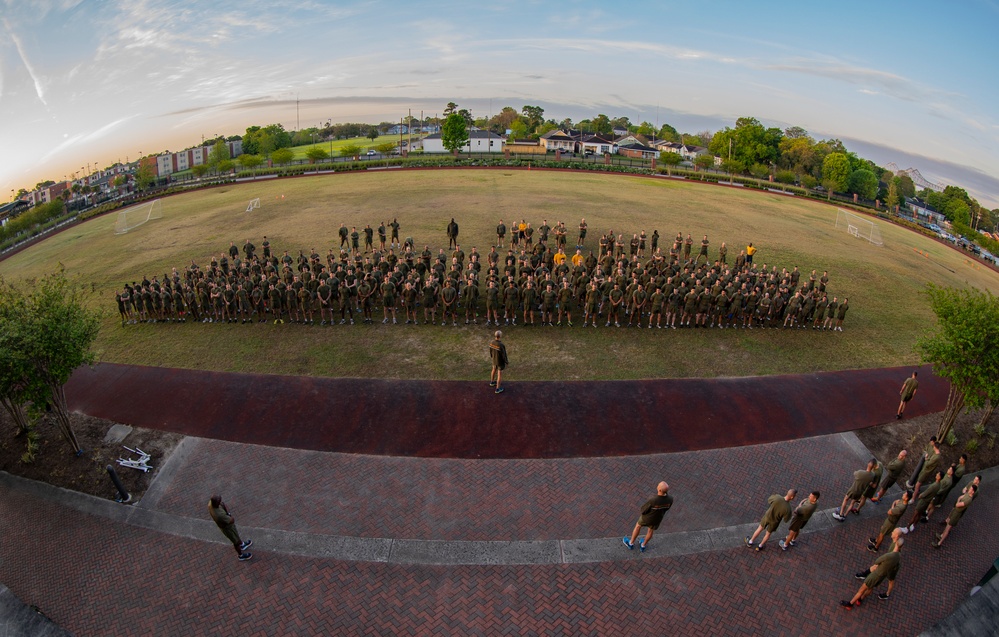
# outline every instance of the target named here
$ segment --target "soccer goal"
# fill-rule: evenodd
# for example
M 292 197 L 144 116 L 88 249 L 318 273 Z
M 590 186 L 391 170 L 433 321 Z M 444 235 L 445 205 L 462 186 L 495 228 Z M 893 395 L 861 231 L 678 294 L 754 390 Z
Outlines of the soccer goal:
M 160 200 L 158 199 L 127 208 L 119 212 L 116 220 L 115 229 L 115 234 L 124 234 L 146 223 L 151 220 L 162 218 L 162 205 Z
M 261 205 L 259 198 L 255 198 L 250 201 L 246 209 L 246 212 L 250 212 L 255 209 L 259 209 Z
M 842 209 L 838 209 L 836 224 L 836 229 L 844 229 L 852 236 L 866 240 L 872 244 L 878 246 L 883 246 L 883 243 L 880 232 L 876 224 L 872 221 Z

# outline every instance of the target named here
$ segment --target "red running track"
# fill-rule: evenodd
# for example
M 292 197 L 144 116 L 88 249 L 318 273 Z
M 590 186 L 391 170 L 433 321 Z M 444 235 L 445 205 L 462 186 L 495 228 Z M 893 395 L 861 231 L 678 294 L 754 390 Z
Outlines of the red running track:
M 65 388 L 71 410 L 131 425 L 244 443 L 333 452 L 415 457 L 519 459 L 641 455 L 751 445 L 848 431 L 884 423 L 894 418 L 900 387 L 912 367 L 857 370 L 798 375 L 705 379 L 668 379 L 633 381 L 509 382 L 503 395 L 495 395 L 485 381 L 416 381 L 306 377 L 228 373 L 104 363 L 77 371 Z M 905 412 L 909 417 L 943 410 L 949 386 L 925 365 L 920 370 L 919 392 Z

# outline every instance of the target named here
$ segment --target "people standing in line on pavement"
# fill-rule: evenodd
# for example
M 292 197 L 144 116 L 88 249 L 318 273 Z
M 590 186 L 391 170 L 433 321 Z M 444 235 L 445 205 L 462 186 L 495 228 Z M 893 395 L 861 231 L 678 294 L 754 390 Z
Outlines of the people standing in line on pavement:
M 768 507 L 763 516 L 758 527 L 752 535 L 745 538 L 746 546 L 757 551 L 763 551 L 767 541 L 773 532 L 777 531 L 782 521 L 790 521 L 792 514 L 790 503 L 796 495 L 796 489 L 789 489 L 784 497 L 777 494 L 771 495 L 768 499 Z M 754 544 L 756 539 L 765 529 L 765 533 L 758 546 Z
M 886 578 L 889 582 L 887 591 L 877 595 L 879 599 L 886 600 L 890 598 L 895 586 L 895 581 L 900 568 L 901 559 L 900 551 L 904 543 L 904 539 L 900 535 L 894 542 L 892 550 L 879 557 L 875 561 L 868 569 L 855 574 L 855 578 L 863 580 L 863 583 L 850 601 L 843 600 L 839 603 L 848 610 L 860 605 L 863 599 L 870 595 Z
M 907 450 L 901 450 L 896 458 L 888 463 L 885 468 L 885 473 L 878 492 L 874 497 L 870 498 L 873 503 L 877 504 L 885 494 L 897 481 L 904 467 L 904 462 L 907 455 Z
M 781 549 L 785 551 L 789 548 L 796 546 L 796 539 L 813 514 L 817 506 L 817 502 L 820 496 L 820 491 L 813 491 L 808 497 L 802 500 L 794 510 L 792 516 L 787 537 L 778 543 Z
M 872 458 L 867 464 L 866 469 L 858 470 L 853 473 L 853 484 L 847 492 L 845 496 L 838 512 L 833 512 L 832 517 L 840 522 L 844 522 L 846 513 L 853 510 L 853 508 L 861 499 L 872 483 L 877 484 L 875 477 L 874 467 L 877 465 L 876 459 Z

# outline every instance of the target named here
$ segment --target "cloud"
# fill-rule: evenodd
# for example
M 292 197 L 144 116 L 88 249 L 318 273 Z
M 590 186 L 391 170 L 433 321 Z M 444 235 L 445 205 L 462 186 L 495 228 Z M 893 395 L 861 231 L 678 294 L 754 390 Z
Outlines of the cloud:
M 44 164 L 74 145 L 92 143 L 108 135 L 116 128 L 127 121 L 136 117 L 133 115 L 116 120 L 105 125 L 89 133 L 78 133 L 74 135 L 66 137 L 62 142 L 42 156 L 39 163 Z
M 3 21 L 4 26 L 19 55 L 24 66 L 32 80 L 38 99 L 46 106 L 48 105 L 45 98 L 45 88 L 41 77 L 35 70 L 28 58 L 23 46 L 21 39 L 15 31 L 10 25 L 5 17 Z

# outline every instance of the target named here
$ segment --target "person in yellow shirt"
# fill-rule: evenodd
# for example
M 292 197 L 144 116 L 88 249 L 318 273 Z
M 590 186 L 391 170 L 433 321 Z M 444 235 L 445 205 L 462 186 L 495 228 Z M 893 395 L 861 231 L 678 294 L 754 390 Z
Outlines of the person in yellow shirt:
M 753 264 L 753 257 L 757 250 L 758 249 L 754 247 L 753 243 L 749 243 L 746 249 L 746 264 Z
M 567 258 L 565 254 L 561 248 L 557 252 L 553 257 L 553 261 L 555 266 L 557 267 L 563 264 Z
M 581 255 L 581 250 L 577 249 L 575 254 L 572 256 L 571 261 L 574 267 L 582 266 L 584 262 L 584 258 L 582 254 Z

